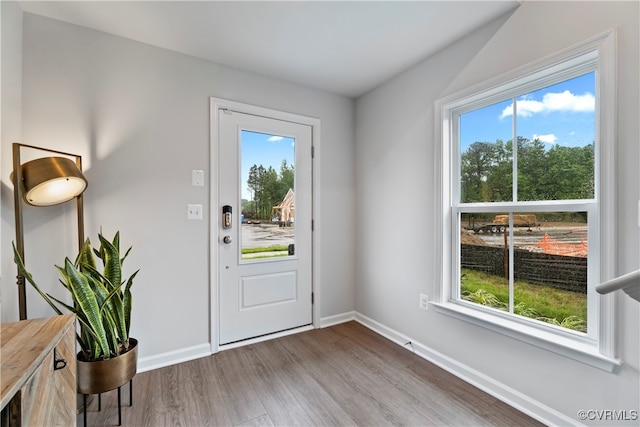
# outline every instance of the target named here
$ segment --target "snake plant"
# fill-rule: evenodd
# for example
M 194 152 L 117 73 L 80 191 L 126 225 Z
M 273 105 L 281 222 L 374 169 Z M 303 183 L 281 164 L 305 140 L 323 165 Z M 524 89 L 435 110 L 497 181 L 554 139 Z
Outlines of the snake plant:
M 60 282 L 71 296 L 72 304 L 68 304 L 53 296 L 42 291 L 26 268 L 14 245 L 14 259 L 22 275 L 52 308 L 58 314 L 62 314 L 62 309 L 74 313 L 80 325 L 80 333 L 75 334 L 81 350 L 78 356 L 80 360 L 91 361 L 107 359 L 128 351 L 131 314 L 131 289 L 133 281 L 139 270 L 135 272 L 125 281 L 122 276 L 122 265 L 131 248 L 121 257 L 119 247 L 120 239 L 118 231 L 110 242 L 99 233 L 100 248 L 95 250 L 87 238 L 74 262 L 65 257 L 64 267 L 56 266 L 61 276 Z M 96 258 L 101 260 L 101 269 L 96 265 Z

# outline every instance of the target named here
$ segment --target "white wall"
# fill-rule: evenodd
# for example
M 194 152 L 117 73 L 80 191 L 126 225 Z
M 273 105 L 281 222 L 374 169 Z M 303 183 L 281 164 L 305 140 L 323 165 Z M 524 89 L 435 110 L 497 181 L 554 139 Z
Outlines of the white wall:
M 0 80 L 0 139 L 3 149 L 0 158 L 0 164 L 2 195 L 0 202 L 1 217 L 0 224 L 0 235 L 3 236 L 13 232 L 13 215 L 12 186 L 9 179 L 8 171 L 12 170 L 11 149 L 11 143 L 22 139 L 21 133 L 22 127 L 21 119 L 22 101 L 22 11 L 17 2 L 11 1 L 1 1 L 0 6 L 0 39 L 1 43 Z M 0 319 L 4 319 L 4 301 L 10 301 L 17 308 L 17 288 L 13 282 L 13 286 L 9 285 L 4 290 L 0 288 Z M 4 283 L 5 277 L 12 282 L 15 275 L 15 269 L 9 272 L 1 268 L 0 275 Z M 0 247 L 0 257 L 11 253 L 11 244 L 4 244 L 5 240 L 0 240 L 4 243 Z
M 618 224 L 617 233 L 618 275 L 640 268 L 639 230 L 637 220 L 637 202 L 640 198 L 639 153 L 638 2 L 524 2 L 518 9 L 428 59 L 356 101 L 356 167 L 357 225 L 356 310 L 364 321 L 386 332 L 411 339 L 451 370 L 466 373 L 493 393 L 504 396 L 548 421 L 575 424 L 579 410 L 638 410 L 640 357 L 638 331 L 640 304 L 623 294 L 618 295 L 619 355 L 625 364 L 618 371 L 609 373 L 430 310 L 426 312 L 418 309 L 418 293 L 435 295 L 439 285 L 435 279 L 439 249 L 434 243 L 439 232 L 434 206 L 437 192 L 433 170 L 440 160 L 435 155 L 433 102 L 438 98 L 612 29 L 618 29 L 618 135 L 616 161 L 618 188 L 616 209 Z M 610 424 L 638 425 L 637 419 Z M 607 424 L 599 421 L 586 422 L 594 424 Z
M 209 187 L 191 187 L 191 169 L 204 169 L 206 182 L 215 172 L 209 163 L 209 97 L 213 96 L 318 118 L 321 122 L 321 159 L 328 166 L 321 170 L 319 200 L 323 233 L 320 253 L 321 299 L 322 318 L 354 310 L 354 168 L 354 100 L 225 67 L 191 57 L 31 14 L 25 13 L 23 44 L 22 140 L 26 143 L 82 154 L 89 187 L 85 194 L 86 235 L 94 240 L 101 227 L 108 236 L 120 229 L 122 245 L 134 247 L 124 267 L 141 269 L 135 283 L 132 335 L 140 340 L 140 360 L 171 355 L 209 342 Z M 26 262 L 43 287 L 57 289 L 54 263 L 61 264 L 64 256 L 75 253 L 75 210 L 72 203 L 52 208 L 25 208 Z M 14 233 L 9 164 L 10 145 L 3 137 L 2 206 L 2 263 L 3 321 L 17 320 L 17 303 L 13 294 L 15 271 L 9 248 Z M 51 315 L 50 309 L 29 289 L 29 318 Z M 186 204 L 199 202 L 205 206 L 205 221 L 187 221 Z

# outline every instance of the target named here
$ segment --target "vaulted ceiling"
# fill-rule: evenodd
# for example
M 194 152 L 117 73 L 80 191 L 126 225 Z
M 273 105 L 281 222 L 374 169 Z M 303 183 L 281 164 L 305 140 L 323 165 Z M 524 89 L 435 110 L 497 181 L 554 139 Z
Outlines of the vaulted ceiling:
M 519 5 L 519 1 L 502 0 L 498 1 L 20 1 L 25 12 L 41 15 L 190 55 L 239 69 L 250 71 L 351 97 L 358 97 L 402 71 L 426 58 L 451 43 Z

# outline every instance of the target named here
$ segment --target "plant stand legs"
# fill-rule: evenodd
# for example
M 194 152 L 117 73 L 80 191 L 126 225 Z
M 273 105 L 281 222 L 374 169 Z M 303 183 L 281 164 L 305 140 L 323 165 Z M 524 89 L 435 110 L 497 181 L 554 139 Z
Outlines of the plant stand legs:
M 122 422 L 121 405 L 122 407 L 121 398 L 121 387 L 117 387 L 118 413 L 118 426 L 122 426 Z M 83 399 L 84 413 L 83 415 L 84 427 L 87 427 L 87 402 L 88 394 L 83 394 Z M 129 382 L 129 406 L 133 406 L 133 394 L 132 389 L 133 385 L 132 378 Z M 101 393 L 98 393 L 98 411 L 101 411 Z

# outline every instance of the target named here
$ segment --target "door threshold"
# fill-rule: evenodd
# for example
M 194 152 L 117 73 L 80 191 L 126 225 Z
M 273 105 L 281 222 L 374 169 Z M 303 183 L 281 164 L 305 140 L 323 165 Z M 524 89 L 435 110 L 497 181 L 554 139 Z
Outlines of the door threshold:
M 225 344 L 220 344 L 217 351 L 221 351 L 240 347 L 261 342 L 273 339 L 295 334 L 315 329 L 314 328 L 313 324 L 302 326 L 277 332 L 256 337 L 238 341 Z

